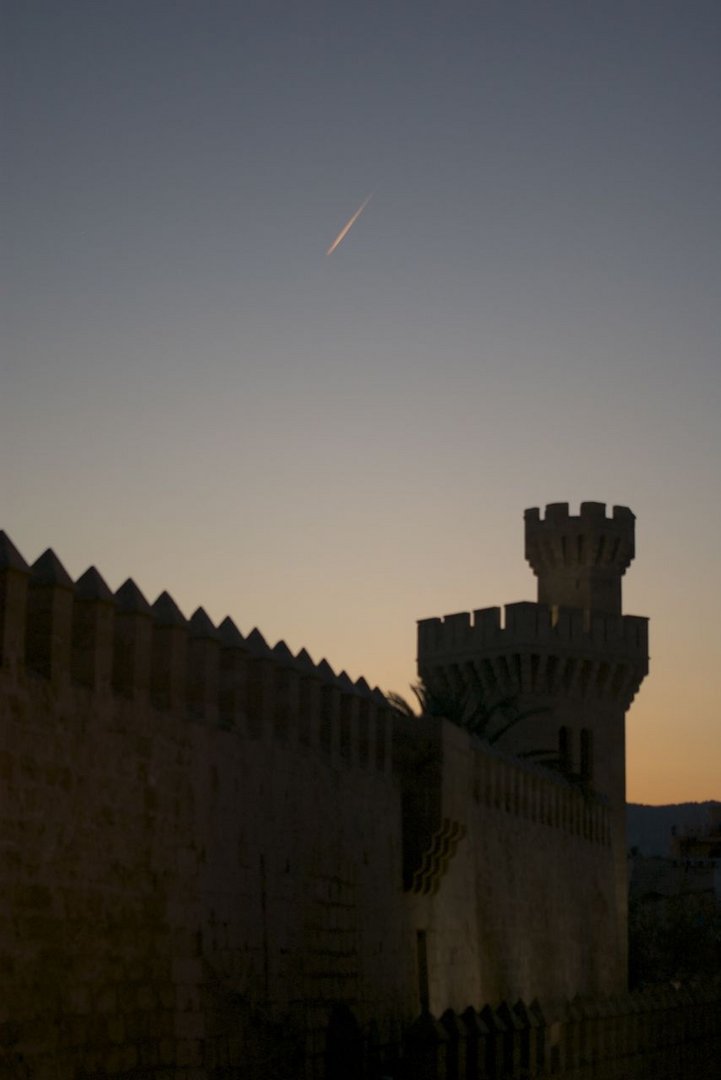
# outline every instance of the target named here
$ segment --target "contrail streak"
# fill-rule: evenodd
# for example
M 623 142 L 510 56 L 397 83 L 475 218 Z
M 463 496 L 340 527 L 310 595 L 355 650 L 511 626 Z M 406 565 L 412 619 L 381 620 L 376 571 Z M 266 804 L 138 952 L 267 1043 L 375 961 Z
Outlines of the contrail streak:
M 373 192 L 371 192 L 352 216 L 337 236 L 326 252 L 326 255 L 331 255 L 342 241 L 365 208 L 372 197 Z

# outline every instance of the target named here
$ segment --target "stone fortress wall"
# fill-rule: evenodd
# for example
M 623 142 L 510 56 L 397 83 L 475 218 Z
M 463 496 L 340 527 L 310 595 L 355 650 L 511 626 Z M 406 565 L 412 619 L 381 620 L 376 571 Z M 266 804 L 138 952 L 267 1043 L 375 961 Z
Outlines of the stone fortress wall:
M 620 987 L 616 965 L 616 929 L 609 807 L 602 798 L 583 793 L 576 785 L 538 766 L 484 746 L 454 725 L 429 723 L 422 750 L 416 743 L 409 755 L 420 784 L 408 790 L 404 828 L 406 855 L 413 865 L 406 877 L 409 905 L 416 943 L 427 955 L 427 1007 L 438 1017 L 449 1007 L 460 1012 L 470 1003 L 534 997 L 556 998 L 581 993 L 616 992 Z M 431 823 L 423 814 L 422 799 L 430 791 L 437 791 L 438 805 Z M 441 763 L 434 780 L 434 764 L 424 770 L 414 764 L 430 744 L 433 762 Z M 448 838 L 449 858 L 444 859 L 443 840 Z M 416 851 L 408 842 L 416 838 Z
M 74 583 L 49 549 L 29 568 L 5 534 L 0 534 L 0 953 L 4 990 L 0 1000 L 0 1078 L 140 1077 L 206 1080 L 226 1068 L 228 1076 L 323 1075 L 329 1011 L 342 1002 L 381 1043 L 393 1041 L 424 1006 L 436 1013 L 511 996 L 551 998 L 619 989 L 618 924 L 613 895 L 613 807 L 601 793 L 486 745 L 445 721 L 410 722 L 391 713 L 382 694 L 280 644 L 271 650 L 257 630 L 244 638 L 228 618 L 216 629 L 201 608 L 187 621 L 165 592 L 151 607 L 130 579 L 113 594 L 93 568 Z M 563 634 L 572 653 L 585 630 L 573 613 L 548 624 L 542 605 L 512 605 L 510 623 L 489 633 Z M 642 657 L 642 625 L 621 621 L 626 649 L 636 640 Z
M 413 1014 L 402 920 L 400 796 L 392 771 L 390 714 L 382 696 L 280 646 L 270 651 L 257 632 L 244 639 L 228 621 L 218 633 L 201 611 L 187 623 L 165 593 L 151 608 L 130 581 L 113 596 L 93 569 L 74 584 L 50 551 L 30 571 L 3 537 L 0 603 L 0 751 L 2 856 L 0 941 L 4 986 L 0 1008 L 0 1076 L 75 1077 L 77 1068 L 123 1076 L 130 1068 L 197 1068 L 245 1056 L 256 1037 L 259 1061 L 278 1040 L 273 1024 L 282 1021 L 307 1038 L 311 1055 L 324 1035 L 329 1001 L 349 999 L 362 1014 L 393 1018 Z

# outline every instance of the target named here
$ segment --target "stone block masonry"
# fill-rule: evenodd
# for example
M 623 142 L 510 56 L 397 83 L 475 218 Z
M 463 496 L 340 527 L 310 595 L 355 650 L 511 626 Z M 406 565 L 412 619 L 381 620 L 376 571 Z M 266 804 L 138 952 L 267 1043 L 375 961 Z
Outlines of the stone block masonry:
M 613 861 L 615 932 L 607 943 L 607 955 L 616 959 L 616 989 L 622 989 L 626 976 L 627 902 L 628 890 L 625 823 L 625 715 L 648 670 L 648 630 L 646 618 L 622 614 L 621 582 L 635 552 L 635 517 L 628 508 L 616 506 L 608 517 L 603 503 L 583 502 L 578 515 L 571 515 L 567 503 L 548 504 L 543 518 L 536 507 L 525 512 L 525 552 L 537 579 L 538 601 L 506 605 L 503 624 L 500 608 L 488 608 L 420 621 L 418 631 L 418 671 L 429 683 L 450 688 L 461 694 L 480 694 L 489 702 L 512 699 L 527 720 L 511 727 L 502 745 L 515 755 L 533 754 L 540 749 L 555 755 L 565 774 L 607 800 Z
M 364 1017 L 405 1015 L 414 1008 L 408 958 L 404 956 L 400 793 L 391 768 L 390 712 L 382 695 L 301 655 L 294 658 L 282 643 L 271 650 L 257 631 L 244 639 L 228 619 L 217 631 L 201 610 L 187 622 L 166 593 L 151 607 L 130 580 L 114 596 L 94 569 L 74 584 L 51 551 L 29 569 L 4 534 L 0 539 L 0 965 L 0 1073 L 2 1077 L 191 1076 L 217 1065 L 266 1076 L 269 1058 L 322 1057 L 329 1004 L 343 998 Z
M 646 668 L 646 624 L 615 611 L 614 575 L 630 551 L 630 511 L 607 520 L 595 504 L 583 504 L 580 524 L 556 508 L 545 519 L 575 538 L 569 548 L 544 532 L 539 542 L 545 560 L 563 563 L 562 587 L 591 575 L 577 595 L 605 598 L 603 609 L 568 607 L 552 598 L 507 607 L 504 627 L 496 609 L 421 623 L 419 665 L 461 685 L 472 669 L 489 692 L 549 708 L 498 750 L 445 720 L 401 718 L 380 692 L 280 643 L 271 648 L 257 629 L 244 637 L 229 617 L 216 628 L 201 608 L 187 619 L 167 592 L 150 604 L 130 578 L 114 594 L 93 567 L 74 582 L 50 549 L 30 567 L 3 532 L 0 542 L 0 1080 L 256 1080 L 319 1080 L 330 1071 L 349 1030 L 361 1045 L 396 1046 L 422 1008 L 438 1016 L 486 1001 L 594 997 L 625 989 L 617 800 L 624 776 L 623 712 Z M 568 768 L 552 771 L 518 754 L 556 735 L 566 730 Z M 581 740 L 590 730 L 596 742 L 593 769 L 580 769 Z

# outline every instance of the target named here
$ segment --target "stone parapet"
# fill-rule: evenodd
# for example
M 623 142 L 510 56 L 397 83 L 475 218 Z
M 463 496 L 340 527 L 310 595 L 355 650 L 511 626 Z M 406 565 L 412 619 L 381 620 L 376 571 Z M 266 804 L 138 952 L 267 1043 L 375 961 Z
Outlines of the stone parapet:
M 610 845 L 610 811 L 606 798 L 574 783 L 561 774 L 510 754 L 505 754 L 482 745 L 475 750 L 473 792 L 474 800 L 488 808 L 516 816 L 528 822 L 562 830 L 587 841 L 605 846 Z
M 392 715 L 383 694 L 361 678 L 353 682 L 345 672 L 336 673 L 325 659 L 316 664 L 304 648 L 295 656 L 282 641 L 271 647 L 256 628 L 245 638 L 228 617 L 216 628 L 201 607 L 188 620 L 166 591 L 151 605 L 130 578 L 114 594 L 93 566 L 74 583 L 54 552 L 49 548 L 30 568 L 5 533 L 0 532 L 0 673 L 16 680 L 28 677 L 45 679 L 55 687 L 75 685 L 95 694 L 147 702 L 160 711 L 202 723 L 233 728 L 250 737 L 293 739 L 346 762 L 389 772 L 391 764 L 389 727 Z
M 435 672 L 448 673 L 454 669 L 462 676 L 464 665 L 473 664 L 483 682 L 484 675 L 503 692 L 554 695 L 611 697 L 626 702 L 630 701 L 648 670 L 648 620 L 644 617 L 607 613 L 529 602 L 519 602 L 501 607 L 493 607 L 422 620 L 418 623 L 418 664 L 420 676 L 427 678 Z M 486 664 L 485 673 L 479 666 L 484 660 Z
M 419 655 L 455 656 L 464 652 L 471 654 L 481 650 L 509 651 L 520 648 L 544 648 L 587 656 L 596 652 L 623 657 L 645 657 L 648 649 L 647 617 L 586 612 L 579 608 L 559 607 L 524 601 L 505 605 L 504 609 L 492 607 L 419 621 Z

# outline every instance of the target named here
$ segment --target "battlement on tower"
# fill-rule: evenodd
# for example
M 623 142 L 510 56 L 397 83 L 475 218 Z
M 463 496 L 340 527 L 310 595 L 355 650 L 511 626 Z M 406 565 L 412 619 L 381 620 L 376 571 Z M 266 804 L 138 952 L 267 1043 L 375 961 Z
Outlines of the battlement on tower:
M 345 671 L 336 673 L 325 658 L 316 664 L 304 648 L 294 655 L 282 640 L 271 647 L 256 627 L 245 637 L 228 616 L 216 628 L 202 607 L 187 619 L 166 591 L 151 605 L 131 578 L 113 593 L 93 566 L 74 582 L 50 548 L 30 567 L 4 532 L 0 532 L 0 674 L 15 679 L 45 680 L 56 689 L 72 686 L 101 697 L 130 700 L 193 721 L 230 729 L 252 738 L 272 737 L 313 747 L 335 759 L 390 770 L 391 713 L 383 693 L 361 678 L 353 682 Z
M 525 556 L 538 580 L 538 600 L 548 604 L 572 606 L 617 613 L 621 613 L 621 579 L 635 555 L 635 517 L 628 507 L 614 505 L 611 517 L 607 516 L 605 503 L 582 502 L 578 516 L 570 515 L 568 503 L 548 503 L 543 519 L 538 508 L 525 510 Z
M 644 617 L 611 614 L 532 602 L 518 602 L 499 607 L 492 607 L 421 620 L 418 624 L 419 659 L 459 657 L 463 653 L 475 654 L 479 651 L 553 650 L 570 654 L 578 652 L 584 655 L 598 651 L 608 655 L 644 657 L 648 649 L 648 619 Z
M 524 516 L 527 521 L 544 521 L 550 524 L 563 524 L 567 522 L 579 522 L 593 525 L 614 522 L 620 527 L 624 526 L 633 528 L 635 521 L 635 516 L 629 507 L 614 504 L 610 516 L 606 513 L 606 503 L 591 501 L 585 501 L 580 504 L 579 515 L 570 515 L 568 502 L 559 502 L 546 504 L 545 513 L 545 518 L 541 519 L 540 508 L 530 508 L 526 510 Z
M 524 511 L 526 556 L 538 578 L 538 602 L 521 602 L 421 620 L 418 625 L 418 660 L 421 673 L 435 666 L 459 666 L 482 657 L 504 656 L 518 660 L 550 655 L 559 660 L 581 660 L 608 668 L 610 664 L 630 662 L 637 672 L 645 673 L 648 650 L 648 619 L 621 613 L 621 577 L 633 557 L 635 517 L 627 507 L 615 506 L 609 518 L 604 503 L 582 502 L 579 515 L 570 515 L 568 502 L 547 504 L 544 519 L 537 507 Z
M 433 684 L 439 679 L 448 685 L 464 683 L 470 670 L 491 700 L 528 694 L 544 697 L 612 700 L 629 705 L 648 670 L 648 621 L 645 617 L 627 616 L 528 602 L 511 604 L 424 620 L 418 623 L 418 669 L 421 677 Z

